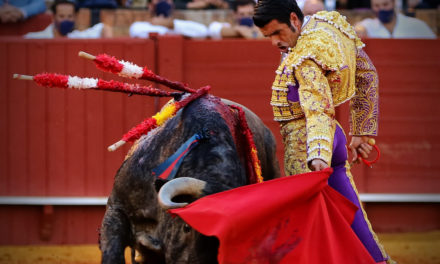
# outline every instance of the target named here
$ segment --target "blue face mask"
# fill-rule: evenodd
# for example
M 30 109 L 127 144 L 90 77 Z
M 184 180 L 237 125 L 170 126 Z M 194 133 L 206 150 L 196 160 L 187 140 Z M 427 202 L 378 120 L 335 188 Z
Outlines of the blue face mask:
M 162 1 L 158 3 L 157 3 L 155 7 L 155 12 L 156 16 L 161 16 L 161 15 L 165 17 L 169 17 L 171 15 L 171 11 L 172 7 L 171 4 L 166 1 Z
M 239 25 L 251 27 L 253 27 L 254 24 L 253 21 L 252 17 L 244 17 L 240 19 L 239 20 Z
M 56 24 L 56 27 L 60 34 L 64 36 L 65 36 L 69 33 L 73 31 L 75 23 L 73 22 L 75 21 L 68 20 L 64 20 Z
M 378 14 L 377 15 L 378 19 L 383 23 L 386 24 L 392 21 L 394 14 L 394 9 L 390 9 L 392 10 L 379 10 Z

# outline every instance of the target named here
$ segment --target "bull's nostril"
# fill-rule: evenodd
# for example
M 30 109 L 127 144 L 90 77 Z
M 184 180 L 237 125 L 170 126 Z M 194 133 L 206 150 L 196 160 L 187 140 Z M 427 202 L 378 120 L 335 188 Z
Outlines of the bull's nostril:
M 187 233 L 191 231 L 191 227 L 189 225 L 185 224 L 183 227 L 183 231 L 186 233 Z
M 151 243 L 155 246 L 159 246 L 160 245 L 160 241 L 159 240 L 152 237 L 153 236 L 148 236 L 149 239 Z

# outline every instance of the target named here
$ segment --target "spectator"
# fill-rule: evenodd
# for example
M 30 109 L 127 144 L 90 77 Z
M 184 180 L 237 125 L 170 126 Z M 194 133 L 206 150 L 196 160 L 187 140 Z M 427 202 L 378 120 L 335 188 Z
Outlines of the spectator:
M 152 18 L 150 22 L 142 21 L 135 22 L 130 26 L 129 33 L 131 37 L 148 38 L 150 33 L 157 33 L 160 35 L 171 34 L 175 34 L 193 38 L 206 38 L 208 33 L 207 27 L 203 24 L 192 21 L 176 19 L 174 19 L 172 15 L 173 11 L 173 4 L 172 0 L 152 0 L 149 5 L 149 9 L 151 13 Z
M 228 9 L 229 7 L 229 3 L 225 0 L 175 0 L 174 3 L 176 8 L 179 9 L 196 9 L 194 10 L 201 9 Z
M 24 20 L 32 16 L 46 12 L 46 6 L 44 0 L 15 0 L 11 1 L 5 0 L 0 0 L 0 21 L 3 23 L 14 23 L 19 21 Z
M 382 38 L 436 38 L 436 36 L 430 28 L 422 21 L 418 19 L 406 16 L 395 11 L 395 5 L 394 0 L 371 0 L 371 6 L 377 18 L 368 18 L 363 20 L 356 24 L 355 29 L 359 37 Z
M 77 12 L 78 10 L 73 0 L 55 0 L 52 6 L 53 18 L 53 23 L 51 24 L 45 29 L 43 31 L 27 33 L 24 37 L 27 38 L 57 38 L 61 37 L 76 38 L 89 38 L 112 37 L 112 29 L 102 23 L 97 24 L 92 27 L 82 31 L 74 30 Z
M 320 11 L 326 10 L 324 4 L 322 0 L 306 0 L 302 9 L 304 16 L 312 15 Z
M 209 36 L 214 39 L 229 38 L 245 38 L 249 39 L 262 38 L 264 37 L 255 25 L 254 25 L 252 17 L 254 13 L 254 8 L 256 4 L 254 0 L 236 0 L 233 5 L 234 13 L 235 24 L 224 23 L 215 21 L 209 25 Z

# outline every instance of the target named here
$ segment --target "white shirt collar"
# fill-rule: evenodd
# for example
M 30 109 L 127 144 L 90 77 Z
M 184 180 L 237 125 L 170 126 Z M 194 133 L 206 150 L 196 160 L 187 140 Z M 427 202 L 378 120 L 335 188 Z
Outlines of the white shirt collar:
M 301 29 L 305 27 L 305 26 L 309 21 L 311 17 L 312 16 L 307 15 L 309 16 L 305 16 L 303 20 L 303 25 L 302 23 Z

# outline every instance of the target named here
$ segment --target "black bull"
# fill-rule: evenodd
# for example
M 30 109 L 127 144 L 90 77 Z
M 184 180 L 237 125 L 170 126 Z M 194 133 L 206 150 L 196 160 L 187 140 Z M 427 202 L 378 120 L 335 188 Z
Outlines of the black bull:
M 191 136 L 202 131 L 210 135 L 184 158 L 176 177 L 192 177 L 206 182 L 200 196 L 207 195 L 237 187 L 247 184 L 244 151 L 239 140 L 241 131 L 238 127 L 238 116 L 225 104 L 236 104 L 229 101 L 221 101 L 216 97 L 208 95 L 191 103 L 162 126 L 143 137 L 133 146 L 116 175 L 112 192 L 109 198 L 100 233 L 100 248 L 102 252 L 102 262 L 107 264 L 124 263 L 124 251 L 127 246 L 131 247 L 134 262 L 134 251 L 138 254 L 136 263 L 217 263 L 218 240 L 213 237 L 206 237 L 194 230 L 178 217 L 171 217 L 158 202 L 158 191 L 165 182 L 153 175 L 151 171 L 171 155 Z M 275 154 L 275 141 L 271 132 L 255 114 L 244 108 L 248 125 L 252 132 L 262 169 L 264 180 L 279 177 L 279 169 Z M 197 198 L 187 195 L 178 195 L 172 200 L 179 202 L 191 202 Z

